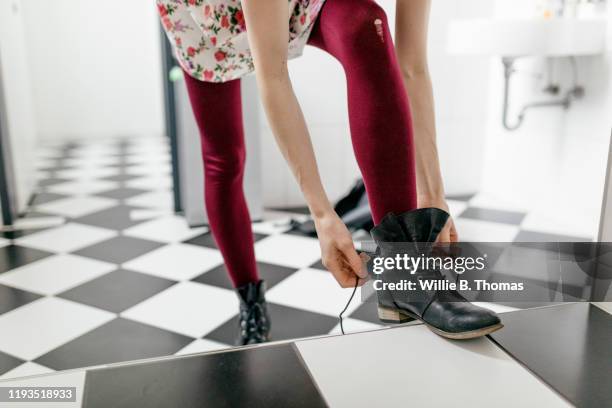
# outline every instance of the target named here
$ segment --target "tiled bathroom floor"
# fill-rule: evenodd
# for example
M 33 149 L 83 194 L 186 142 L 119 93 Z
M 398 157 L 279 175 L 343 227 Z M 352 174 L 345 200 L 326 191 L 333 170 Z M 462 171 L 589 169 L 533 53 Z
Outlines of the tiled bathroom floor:
M 5 378 L 163 355 L 182 354 L 228 347 L 234 340 L 238 302 L 225 273 L 220 254 L 206 227 L 189 229 L 182 217 L 173 214 L 168 146 L 163 138 L 142 138 L 50 146 L 41 150 L 38 163 L 39 188 L 26 217 L 34 222 L 41 217 L 64 217 L 65 223 L 57 227 L 1 234 L 0 240 L 0 375 Z M 267 282 L 274 338 L 278 340 L 325 334 L 339 331 L 337 316 L 350 294 L 350 289 L 340 289 L 320 264 L 318 243 L 314 239 L 285 233 L 291 212 L 267 212 L 264 222 L 254 223 L 257 258 L 262 276 Z M 584 238 L 553 235 L 521 228 L 525 213 L 472 206 L 473 197 L 460 197 L 449 201 L 462 241 L 576 241 Z M 354 302 L 345 321 L 347 332 L 379 327 L 373 304 Z

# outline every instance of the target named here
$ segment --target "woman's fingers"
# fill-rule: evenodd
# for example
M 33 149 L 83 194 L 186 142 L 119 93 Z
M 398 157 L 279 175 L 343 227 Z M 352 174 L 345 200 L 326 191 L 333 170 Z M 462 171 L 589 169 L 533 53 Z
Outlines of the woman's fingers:
M 456 227 L 454 223 L 454 221 L 450 220 L 452 221 L 450 231 L 450 242 L 458 242 L 459 240 L 458 231 L 457 233 Z
M 363 285 L 367 280 L 367 272 L 363 266 L 361 257 L 354 252 L 357 264 L 349 262 L 348 257 L 345 253 L 337 249 L 331 256 L 326 256 L 323 263 L 326 268 L 331 272 L 338 283 L 342 288 L 354 287 L 355 283 L 355 279 L 359 278 L 359 286 Z M 359 274 L 355 273 L 359 270 Z
M 441 243 L 446 243 L 450 242 L 449 224 L 446 224 L 445 226 L 438 235 L 436 242 Z
M 348 282 L 350 277 L 355 275 L 350 270 L 342 260 L 339 252 L 334 252 L 333 254 L 329 254 L 323 258 L 323 264 L 332 274 L 338 283 L 342 287 L 349 287 L 346 285 L 350 285 Z M 354 283 L 354 277 L 353 279 L 353 285 Z
M 342 253 L 345 257 L 346 261 L 351 268 L 354 273 L 361 278 L 367 278 L 367 272 L 363 266 L 362 260 L 359 255 L 355 250 L 354 245 L 352 241 L 348 242 L 350 243 L 344 245 L 341 249 Z

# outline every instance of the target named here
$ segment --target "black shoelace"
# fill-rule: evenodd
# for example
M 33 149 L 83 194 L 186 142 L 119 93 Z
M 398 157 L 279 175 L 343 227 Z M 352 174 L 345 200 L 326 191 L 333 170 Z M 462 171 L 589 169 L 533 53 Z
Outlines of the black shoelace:
M 353 291 L 347 303 L 342 311 L 340 312 L 339 317 L 341 331 L 342 335 L 346 334 L 343 327 L 343 315 L 346 311 L 350 305 L 355 294 L 358 286 L 359 278 L 358 276 L 355 276 L 355 285 L 353 289 Z

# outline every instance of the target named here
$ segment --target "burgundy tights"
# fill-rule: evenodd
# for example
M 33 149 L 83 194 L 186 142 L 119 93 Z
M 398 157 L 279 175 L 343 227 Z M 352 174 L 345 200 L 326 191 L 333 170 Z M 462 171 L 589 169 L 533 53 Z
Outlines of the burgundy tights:
M 411 114 L 384 11 L 372 0 L 327 0 L 321 11 L 308 43 L 327 52 L 342 64 L 347 79 L 349 118 L 353 149 L 365 183 L 375 224 L 388 212 L 400 213 L 416 208 L 416 187 Z M 240 80 L 221 83 L 202 82 L 185 74 L 192 107 L 200 130 L 205 174 L 205 201 L 212 233 L 225 261 L 226 266 L 234 285 L 239 286 L 258 280 L 250 219 L 242 187 L 245 158 L 245 151 L 240 88 Z

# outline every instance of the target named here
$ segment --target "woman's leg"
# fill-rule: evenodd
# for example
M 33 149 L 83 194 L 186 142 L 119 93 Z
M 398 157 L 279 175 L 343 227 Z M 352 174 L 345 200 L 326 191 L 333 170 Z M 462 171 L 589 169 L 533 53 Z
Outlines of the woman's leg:
M 415 167 L 411 116 L 407 97 L 384 11 L 372 0 L 327 0 L 319 16 L 308 43 L 332 54 L 343 66 L 347 77 L 349 117 L 354 151 L 365 182 L 374 220 L 377 225 L 388 212 L 403 213 L 417 207 L 416 194 Z
M 184 74 L 191 103 L 200 132 L 205 178 L 205 202 L 211 230 L 217 244 L 223 256 L 227 269 L 235 287 L 239 287 L 259 280 L 255 261 L 253 237 L 250 218 L 243 190 L 243 175 L 246 154 L 243 129 L 240 80 L 221 83 L 203 82 Z

